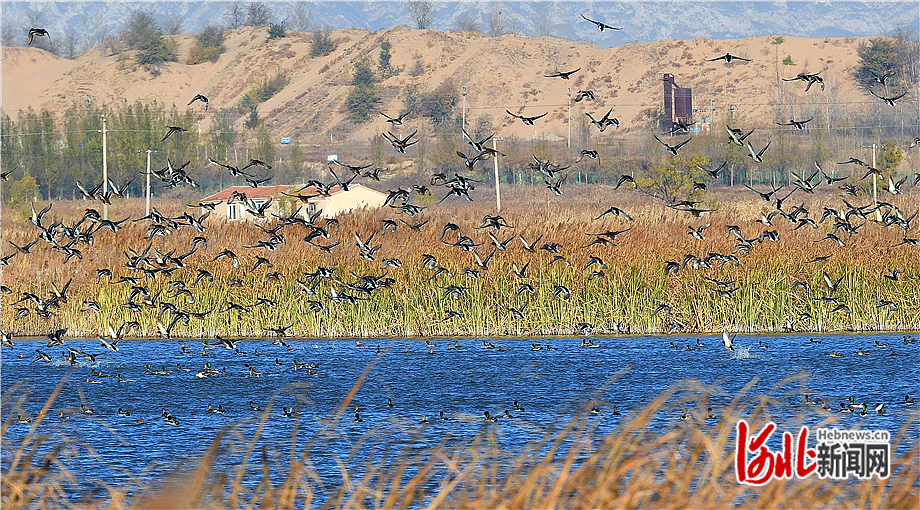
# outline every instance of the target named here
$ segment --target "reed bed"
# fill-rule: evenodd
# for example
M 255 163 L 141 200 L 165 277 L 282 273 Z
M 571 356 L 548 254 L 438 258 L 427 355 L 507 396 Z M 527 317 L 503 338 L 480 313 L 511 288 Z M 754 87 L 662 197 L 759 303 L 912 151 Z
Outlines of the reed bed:
M 915 508 L 920 477 L 917 440 L 906 432 L 920 418 L 915 411 L 891 441 L 891 476 L 885 480 L 821 480 L 816 475 L 804 479 L 774 480 L 761 488 L 737 484 L 734 453 L 737 421 L 744 417 L 755 431 L 772 420 L 788 430 L 816 420 L 784 405 L 782 399 L 739 392 L 714 420 L 705 416 L 711 396 L 724 396 L 721 390 L 686 381 L 670 387 L 646 406 L 624 416 L 611 434 L 597 435 L 597 420 L 584 408 L 570 420 L 552 425 L 527 424 L 539 439 L 511 447 L 496 424 L 485 425 L 471 438 L 448 433 L 437 445 L 418 448 L 410 441 L 400 446 L 389 443 L 393 432 L 374 428 L 355 441 L 341 430 L 342 418 L 361 384 L 360 379 L 338 410 L 314 432 L 294 428 L 288 445 L 266 445 L 259 437 L 268 424 L 270 405 L 256 422 L 235 425 L 216 434 L 207 452 L 189 452 L 189 460 L 174 459 L 177 466 L 165 475 L 152 477 L 144 473 L 126 473 L 122 484 L 99 478 L 99 473 L 73 471 L 72 458 L 93 454 L 91 447 L 79 439 L 79 430 L 47 432 L 41 425 L 64 381 L 53 393 L 19 445 L 5 443 L 0 502 L 4 508 L 269 508 L 722 508 Z M 334 458 L 340 469 L 335 473 L 316 468 L 323 451 L 341 451 L 342 445 L 349 454 Z M 691 409 L 688 421 L 674 418 L 674 405 Z M 835 426 L 836 418 L 830 414 L 820 417 L 818 426 Z M 2 430 L 5 439 L 13 421 L 7 417 Z M 793 378 L 780 382 L 773 391 L 778 394 Z
M 213 311 L 206 317 L 178 323 L 172 337 L 267 337 L 272 327 L 291 326 L 289 336 L 314 337 L 569 335 L 579 323 L 590 323 L 598 333 L 712 332 L 727 329 L 745 332 L 918 330 L 920 321 L 920 248 L 898 243 L 913 232 L 868 221 L 855 235 L 839 234 L 847 246 L 819 240 L 832 230 L 832 221 L 798 230 L 778 216 L 775 227 L 765 227 L 756 220 L 774 208 L 746 191 L 719 189 L 717 211 L 698 220 L 631 190 L 601 185 L 570 186 L 560 198 L 539 187 L 503 186 L 503 215 L 514 229 L 476 229 L 492 205 L 455 199 L 426 208 L 417 216 L 400 215 L 389 207 L 343 213 L 323 243 L 342 242 L 329 254 L 301 240 L 308 230 L 298 225 L 283 228 L 286 243 L 273 252 L 245 248 L 268 236 L 248 222 L 229 222 L 212 212 L 203 235 L 186 226 L 170 235 L 144 240 L 149 222 L 126 222 L 118 232 L 98 231 L 94 246 L 80 245 L 84 258 L 62 263 L 63 256 L 42 240 L 27 254 L 16 254 L 2 272 L 3 283 L 13 294 L 3 296 L 0 325 L 21 335 L 40 335 L 65 326 L 71 336 L 95 336 L 132 319 L 141 325 L 129 335 L 139 337 L 159 336 L 158 322 L 168 323 L 171 316 L 158 314 L 163 301 L 189 312 Z M 552 263 L 555 254 L 542 250 L 527 254 L 518 238 L 511 241 L 506 251 L 497 251 L 479 279 L 461 275 L 463 268 L 478 269 L 472 254 L 440 241 L 442 229 L 450 221 L 480 245 L 476 250 L 483 259 L 493 250 L 487 231 L 501 240 L 521 235 L 529 242 L 560 243 L 559 255 L 568 260 Z M 311 297 L 296 283 L 321 266 L 335 269 L 341 282 L 352 283 L 361 275 L 387 275 L 394 283 L 353 305 L 329 300 L 331 281 L 321 281 Z M 198 234 L 209 240 L 170 275 L 147 278 L 123 268 L 128 247 L 140 253 L 149 243 L 161 253 L 185 254 Z M 667 261 L 682 263 L 687 255 L 704 258 L 710 253 L 731 254 L 738 240 L 725 232 L 729 225 L 737 225 L 747 239 L 775 229 L 780 239 L 755 243 L 750 253 L 736 252 L 739 262 L 697 270 L 689 266 L 668 275 L 663 272 Z M 26 303 L 11 306 L 25 291 L 47 298 L 54 284 L 60 287 L 73 277 L 68 298 L 48 319 L 14 316 Z M 38 236 L 40 230 L 25 220 L 26 214 L 5 210 L 2 237 L 22 246 Z M 133 286 L 111 283 L 123 276 L 142 276 L 141 285 L 160 302 L 138 314 L 124 307 Z M 77 222 L 91 201 L 56 201 L 44 221 Z M 130 199 L 117 202 L 109 209 L 112 219 L 143 217 L 143 201 Z M 797 197 L 817 220 L 822 206 L 841 202 L 835 195 L 804 195 Z M 829 294 L 823 274 L 842 280 L 835 294 L 850 310 L 833 312 L 836 305 L 818 299 Z M 354 235 L 382 244 L 374 262 L 360 258 Z M 628 229 L 612 246 L 587 246 L 594 238 L 585 234 Z M 172 199 L 154 203 L 161 213 L 175 217 L 188 210 L 183 200 Z M 915 211 L 920 189 L 889 198 L 905 212 Z M 381 220 L 429 221 L 416 233 L 400 222 L 396 232 L 382 232 Z M 421 267 L 422 254 L 429 254 L 454 275 L 432 277 L 433 270 Z M 277 306 L 252 307 L 248 313 L 225 311 L 231 302 L 251 307 L 258 297 L 270 298 Z M 736 282 L 732 298 L 719 295 L 712 280 Z M 633 222 L 611 215 L 594 219 L 612 204 L 631 214 Z M 211 261 L 222 249 L 230 249 L 241 258 L 237 269 L 226 259 Z M 704 242 L 689 236 L 688 228 L 711 222 Z M 169 281 L 186 282 L 193 298 L 175 295 Z M 192 285 L 199 268 L 211 271 L 215 280 Z M 102 312 L 80 312 L 84 300 L 99 302 Z M 603 259 L 608 267 L 583 269 L 592 255 Z M 466 288 L 456 299 L 444 296 L 448 284 Z M 570 299 L 552 298 L 558 284 L 571 290 Z M 96 283 L 96 269 L 111 269 L 113 278 Z M 530 262 L 525 279 L 513 275 L 512 262 L 521 267 Z M 252 270 L 257 256 L 267 257 L 274 265 Z M 534 286 L 535 295 L 517 293 L 522 282 Z M 896 282 L 883 276 L 895 268 L 904 270 Z M 399 259 L 401 268 L 384 267 L 383 258 Z M 309 300 L 322 302 L 324 310 L 309 312 Z M 508 311 L 526 304 L 521 320 Z M 464 319 L 445 319 L 449 310 L 460 312 Z M 815 256 L 832 255 L 827 262 L 809 263 Z M 897 310 L 879 306 L 882 299 L 896 303 Z M 281 272 L 281 279 L 265 281 L 269 272 Z M 476 190 L 480 197 L 490 197 L 491 189 Z M 418 197 L 418 204 L 434 202 L 432 197 Z M 805 282 L 808 289 L 792 288 L 795 281 Z M 592 270 L 603 270 L 602 277 L 589 278 Z M 671 311 L 654 313 L 664 303 Z M 449 232 L 444 239 L 456 240 L 456 232 Z

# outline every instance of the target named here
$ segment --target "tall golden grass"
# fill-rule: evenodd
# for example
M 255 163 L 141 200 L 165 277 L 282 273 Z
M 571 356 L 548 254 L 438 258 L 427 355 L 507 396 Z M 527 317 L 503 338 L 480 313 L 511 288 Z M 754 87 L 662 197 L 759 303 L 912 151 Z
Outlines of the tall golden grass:
M 741 331 L 781 331 L 790 325 L 800 331 L 871 330 L 914 330 L 920 328 L 920 248 L 898 244 L 910 232 L 869 222 L 855 235 L 839 234 L 847 246 L 819 240 L 831 230 L 833 222 L 797 229 L 777 216 L 775 227 L 765 227 L 755 220 L 773 208 L 746 190 L 719 189 L 717 211 L 698 220 L 626 188 L 615 191 L 607 185 L 569 186 L 561 198 L 540 187 L 503 186 L 503 215 L 515 228 L 494 232 L 500 241 L 517 234 L 532 242 L 542 235 L 540 244 L 557 242 L 570 265 L 551 263 L 554 253 L 525 253 L 518 238 L 510 242 L 508 251 L 498 251 L 480 280 L 458 275 L 463 268 L 477 269 L 473 255 L 439 241 L 444 224 L 455 223 L 478 244 L 482 258 L 493 250 L 486 229 L 476 229 L 485 214 L 493 213 L 491 189 L 476 189 L 476 203 L 453 198 L 438 206 L 430 196 L 412 200 L 429 207 L 413 218 L 389 208 L 354 211 L 340 216 L 340 229 L 332 228 L 325 244 L 342 241 L 330 255 L 302 241 L 306 228 L 284 227 L 287 243 L 274 252 L 243 248 L 268 237 L 251 224 L 225 221 L 216 212 L 206 221 L 207 231 L 202 235 L 187 227 L 151 242 L 161 252 L 187 253 L 193 236 L 205 235 L 209 244 L 187 259 L 187 268 L 140 283 L 152 293 L 191 312 L 215 310 L 205 318 L 176 326 L 174 337 L 231 336 L 257 337 L 271 335 L 266 328 L 292 325 L 289 335 L 327 337 L 351 336 L 526 335 L 571 334 L 578 322 L 590 323 L 600 331 L 667 332 L 681 326 L 684 332 Z M 26 291 L 48 298 L 52 282 L 60 286 L 73 277 L 69 300 L 47 321 L 34 315 L 14 320 L 15 306 L 0 309 L 1 328 L 25 335 L 42 335 L 52 328 L 67 327 L 71 336 L 104 334 L 106 325 L 137 319 L 141 327 L 130 334 L 140 337 L 158 336 L 156 308 L 138 315 L 121 306 L 132 290 L 129 284 L 95 283 L 97 268 L 108 268 L 117 277 L 133 274 L 123 268 L 126 248 L 144 249 L 147 222 L 127 222 L 119 232 L 98 231 L 95 246 L 80 245 L 85 257 L 62 264 L 62 256 L 42 240 L 30 255 L 17 254 L 3 272 L 3 281 L 14 293 L 2 298 L 6 305 Z M 387 274 L 396 283 L 354 306 L 329 302 L 329 282 L 320 283 L 317 296 L 306 295 L 294 281 L 320 266 L 333 267 L 344 282 L 356 280 L 350 275 Z M 767 230 L 778 230 L 780 240 L 757 243 L 748 255 L 737 253 L 741 264 L 664 275 L 666 261 L 683 262 L 685 255 L 731 254 L 738 241 L 725 228 L 737 224 L 747 239 Z M 3 237 L 20 245 L 38 236 L 38 228 L 7 212 L 2 225 Z M 83 209 L 98 202 L 56 202 L 44 222 L 60 219 L 69 225 L 82 216 Z M 836 294 L 851 312 L 832 312 L 834 306 L 817 299 L 827 294 L 823 273 L 843 280 Z M 143 217 L 143 201 L 130 198 L 111 206 L 111 218 Z M 360 257 L 353 237 L 356 232 L 364 239 L 376 232 L 374 244 L 383 243 L 374 263 Z M 817 220 L 823 205 L 840 203 L 836 196 L 795 194 Z M 278 306 L 254 308 L 249 314 L 223 313 L 229 301 L 251 306 L 258 295 L 276 301 Z M 588 246 L 594 233 L 628 228 L 614 246 Z M 431 278 L 433 271 L 421 268 L 421 256 L 428 253 L 456 276 Z M 381 220 L 386 218 L 414 223 L 430 220 L 417 234 L 400 222 L 397 232 L 382 233 Z M 187 281 L 196 301 L 191 304 L 167 290 L 170 279 Z M 707 278 L 737 281 L 735 298 L 721 297 Z M 605 260 L 604 277 L 589 280 L 585 265 L 592 254 Z M 918 190 L 889 199 L 908 214 L 916 209 Z M 176 216 L 188 210 L 182 201 L 159 201 L 154 204 L 163 214 Z M 213 256 L 227 247 L 240 256 L 240 269 L 233 268 L 225 258 L 212 263 Z M 213 272 L 216 282 L 190 287 L 199 267 Z M 629 212 L 634 222 L 610 215 L 593 219 L 612 204 Z M 442 296 L 448 284 L 470 287 L 458 301 Z M 689 236 L 687 227 L 711 223 L 704 242 Z M 529 261 L 528 278 L 520 280 L 511 273 L 512 261 L 522 266 Z M 84 300 L 99 301 L 103 313 L 79 312 Z M 552 298 L 556 285 L 564 285 L 572 291 L 570 300 Z M 252 270 L 257 254 L 271 260 L 275 267 Z M 534 285 L 536 296 L 515 295 L 522 281 Z M 316 314 L 308 312 L 308 299 L 321 301 L 326 309 Z M 403 265 L 398 269 L 382 267 L 382 258 L 398 258 Z M 894 268 L 907 270 L 896 282 L 882 277 Z M 515 319 L 507 309 L 525 304 L 524 319 Z M 448 310 L 461 311 L 465 320 L 444 320 Z M 897 303 L 897 311 L 878 307 L 882 298 Z M 266 272 L 281 271 L 281 281 L 264 281 Z M 671 306 L 671 315 L 653 313 L 663 303 Z M 816 256 L 831 254 L 829 262 L 806 263 Z M 792 289 L 794 280 L 807 282 L 808 290 Z M 231 279 L 241 279 L 243 287 L 227 287 Z
M 906 432 L 920 418 L 914 411 L 906 424 L 892 439 L 891 477 L 886 480 L 822 480 L 814 476 L 804 479 L 774 480 L 758 488 L 737 484 L 734 468 L 735 423 L 743 417 L 757 430 L 769 421 L 777 421 L 780 432 L 814 420 L 773 397 L 747 395 L 753 381 L 711 420 L 705 414 L 711 396 L 722 392 L 687 381 L 672 386 L 643 408 L 625 415 L 609 435 L 597 435 L 597 421 L 585 408 L 569 421 L 556 425 L 528 424 L 542 438 L 515 450 L 506 447 L 497 425 L 486 426 L 472 437 L 446 437 L 439 444 L 419 449 L 411 443 L 400 448 L 387 444 L 391 432 L 370 429 L 353 447 L 350 454 L 337 460 L 341 471 L 331 475 L 316 470 L 312 455 L 342 438 L 337 433 L 341 419 L 360 385 L 361 380 L 321 429 L 303 441 L 295 427 L 289 446 L 267 446 L 259 439 L 272 410 L 268 407 L 248 439 L 237 428 L 217 435 L 207 452 L 190 452 L 194 459 L 165 477 L 151 480 L 143 473 L 131 473 L 127 484 L 102 483 L 103 493 L 89 491 L 80 481 L 97 479 L 95 473 L 70 471 L 67 458 L 86 445 L 60 434 L 38 433 L 42 422 L 61 386 L 53 393 L 19 446 L 5 444 L 4 474 L 0 486 L 0 503 L 5 508 L 350 508 L 882 508 L 899 509 L 916 508 L 920 468 L 917 440 Z M 244 439 L 237 467 L 228 470 L 226 443 L 238 438 Z M 382 444 L 386 453 L 356 460 L 362 446 Z M 689 420 L 678 420 L 674 405 L 691 409 Z M 252 469 L 247 462 L 261 449 L 261 464 Z M 836 424 L 833 415 L 822 416 L 821 427 Z M 52 444 L 51 452 L 38 456 L 37 451 Z M 4 438 L 12 422 L 9 418 L 3 425 Z M 672 422 L 662 428 L 662 419 Z

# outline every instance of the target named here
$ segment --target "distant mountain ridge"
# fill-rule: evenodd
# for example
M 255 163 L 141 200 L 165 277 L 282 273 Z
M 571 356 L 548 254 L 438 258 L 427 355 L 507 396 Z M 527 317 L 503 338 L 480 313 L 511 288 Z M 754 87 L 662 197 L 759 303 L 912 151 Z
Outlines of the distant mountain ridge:
M 593 42 L 602 48 L 618 46 L 631 42 L 649 42 L 667 39 L 707 38 L 720 40 L 776 35 L 812 38 L 885 35 L 900 27 L 917 28 L 920 24 L 920 2 L 780 1 L 773 2 L 540 2 L 430 2 L 434 9 L 430 28 L 441 31 L 456 29 L 458 17 L 469 14 L 487 35 L 492 17 L 501 16 L 506 29 L 525 35 L 547 35 L 577 41 Z M 160 18 L 171 16 L 183 19 L 183 33 L 197 33 L 208 23 L 223 23 L 226 2 L 19 2 L 2 3 L 2 22 L 5 28 L 25 32 L 31 23 L 39 23 L 59 37 L 70 29 L 90 47 L 102 41 L 88 40 L 102 33 L 118 33 L 131 11 L 144 8 Z M 373 31 L 401 26 L 415 27 L 406 2 L 302 2 L 313 28 L 359 28 Z M 308 20 L 293 16 L 296 2 L 263 2 L 272 12 L 272 21 L 303 31 L 307 27 L 291 26 Z M 624 29 L 620 31 L 600 30 L 580 18 L 581 13 Z

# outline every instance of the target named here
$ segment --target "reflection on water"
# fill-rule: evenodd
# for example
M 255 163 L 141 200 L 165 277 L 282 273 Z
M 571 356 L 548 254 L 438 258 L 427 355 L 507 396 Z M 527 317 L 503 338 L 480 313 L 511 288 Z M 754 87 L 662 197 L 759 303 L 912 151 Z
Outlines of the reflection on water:
M 816 405 L 805 404 L 805 396 L 836 410 L 848 396 L 871 407 L 884 402 L 886 415 L 833 414 L 846 427 L 898 431 L 917 407 L 904 404 L 906 393 L 919 398 L 918 344 L 906 345 L 901 334 L 880 335 L 829 335 L 812 338 L 794 335 L 736 337 L 734 354 L 726 351 L 719 337 L 623 337 L 591 339 L 601 348 L 582 348 L 578 338 L 382 340 L 287 340 L 288 348 L 265 341 L 237 341 L 235 350 L 222 347 L 203 350 L 201 341 L 175 341 L 153 340 L 120 342 L 118 353 L 106 352 L 92 363 L 80 355 L 74 368 L 60 354 L 61 347 L 46 348 L 43 341 L 18 340 L 12 349 L 2 348 L 3 419 L 36 416 L 56 385 L 67 375 L 67 381 L 41 428 L 79 436 L 97 452 L 102 462 L 89 455 L 71 459 L 73 469 L 116 482 L 139 472 L 150 479 L 201 456 L 219 432 L 241 422 L 242 437 L 232 436 L 228 448 L 244 449 L 266 407 L 272 406 L 260 443 L 269 446 L 283 464 L 296 424 L 299 448 L 308 448 L 320 474 L 337 474 L 336 456 L 346 459 L 368 430 L 378 430 L 386 440 L 363 444 L 351 464 L 359 471 L 371 454 L 378 459 L 427 448 L 449 436 L 463 443 L 489 426 L 495 429 L 502 449 L 512 452 L 543 436 L 546 430 L 581 413 L 596 426 L 599 437 L 608 434 L 632 411 L 637 411 L 675 382 L 691 378 L 716 389 L 709 400 L 715 414 L 756 377 L 749 399 L 768 393 L 784 404 L 774 412 L 779 429 L 790 430 L 800 423 L 797 414 L 813 425 L 830 416 Z M 327 427 L 365 369 L 369 374 L 336 428 L 318 438 L 315 433 Z M 659 413 L 655 426 L 663 431 L 682 416 L 687 392 L 677 392 L 670 412 Z M 14 423 L 3 439 L 4 468 L 30 425 Z M 68 340 L 66 347 L 92 353 L 103 351 L 96 340 Z M 52 355 L 52 364 L 36 360 L 36 349 Z M 786 377 L 804 373 L 805 377 L 777 386 Z M 164 410 L 179 421 L 170 426 L 163 417 Z M 706 410 L 691 407 L 688 411 L 704 418 Z M 500 419 L 492 424 L 483 417 L 486 411 Z M 909 437 L 920 437 L 915 421 Z M 81 403 L 94 410 L 93 415 L 82 412 Z M 870 356 L 857 356 L 858 349 L 872 351 Z M 284 416 L 282 409 L 292 407 L 292 417 Z M 119 408 L 131 415 L 118 416 Z M 844 357 L 830 357 L 833 350 Z

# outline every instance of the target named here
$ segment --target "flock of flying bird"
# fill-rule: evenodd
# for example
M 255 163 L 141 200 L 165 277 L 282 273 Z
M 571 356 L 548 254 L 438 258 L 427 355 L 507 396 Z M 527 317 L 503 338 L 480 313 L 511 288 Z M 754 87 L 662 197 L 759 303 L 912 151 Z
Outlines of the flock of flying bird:
M 137 316 L 115 328 L 108 323 L 99 339 L 103 352 L 118 352 L 118 343 L 133 331 L 142 335 L 140 317 L 147 313 L 164 338 L 172 338 L 176 327 L 215 314 L 251 315 L 258 309 L 272 309 L 277 303 L 265 297 L 244 300 L 249 294 L 245 277 L 264 267 L 264 286 L 291 276 L 276 270 L 268 255 L 287 245 L 290 237 L 303 238 L 303 248 L 313 247 L 329 255 L 345 240 L 336 219 L 302 215 L 299 207 L 289 215 L 270 213 L 270 201 L 259 204 L 237 191 L 227 202 L 239 202 L 261 221 L 254 224 L 266 237 L 243 249 L 262 251 L 248 267 L 244 257 L 228 248 L 209 256 L 205 221 L 220 202 L 189 204 L 204 213 L 167 216 L 155 210 L 131 223 L 145 222 L 147 229 L 141 246 L 125 246 L 122 266 L 97 268 L 95 284 L 123 285 L 131 289 L 127 301 L 107 306 L 87 297 L 80 308 L 83 313 L 115 315 L 115 310 L 126 309 Z M 847 179 L 829 174 L 816 162 L 814 171 L 795 175 L 795 182 L 784 195 L 782 186 L 763 191 L 747 186 L 773 209 L 758 221 L 769 228 L 782 217 L 796 230 L 832 220 L 833 230 L 814 242 L 846 247 L 847 241 L 839 234 L 855 235 L 877 215 L 880 226 L 903 229 L 903 240 L 893 246 L 920 247 L 920 240 L 908 236 L 916 216 L 884 201 L 858 207 L 844 200 L 842 208 L 824 207 L 818 222 L 804 205 L 790 207 L 787 202 L 796 192 L 812 195 L 822 182 L 830 186 Z M 419 266 L 438 282 L 445 303 L 462 299 L 471 289 L 454 278 L 480 279 L 497 252 L 510 252 L 516 239 L 525 253 L 544 252 L 553 257 L 549 264 L 574 265 L 562 252 L 565 247 L 549 240 L 541 245 L 542 235 L 529 241 L 521 233 L 500 239 L 501 231 L 515 228 L 502 215 L 486 215 L 474 230 L 485 230 L 489 240 L 476 240 L 452 221 L 440 230 L 441 244 L 469 254 L 471 264 L 455 275 L 430 254 L 420 254 Z M 387 271 L 403 267 L 403 260 L 383 257 L 373 239 L 404 227 L 413 235 L 425 228 L 429 221 L 382 219 L 381 228 L 364 235 L 353 232 L 359 256 L 384 267 L 384 274 L 343 275 L 338 266 L 320 266 L 295 280 L 308 313 L 322 313 L 329 302 L 354 306 L 396 283 Z M 61 219 L 46 221 L 51 204 L 38 211 L 32 208 L 31 224 L 40 231 L 36 239 L 22 245 L 6 240 L 15 250 L 0 259 L 7 266 L 17 254 L 27 265 L 29 257 L 38 257 L 36 244 L 41 241 L 61 253 L 65 263 L 84 257 L 83 249 L 107 249 L 108 241 L 93 244 L 102 231 L 119 232 L 130 218 L 107 220 L 93 207 L 69 225 Z M 412 197 L 434 193 L 428 186 L 446 188 L 438 203 L 454 197 L 472 201 L 477 179 L 457 173 L 435 172 L 428 183 L 389 191 L 385 206 L 412 219 L 427 208 L 412 203 Z M 681 261 L 668 261 L 663 269 L 665 275 L 742 263 L 737 254 L 747 255 L 758 244 L 779 239 L 779 230 L 765 230 L 750 238 L 738 226 L 728 226 L 726 234 L 738 240 L 732 253 L 710 253 L 702 258 L 689 254 Z M 312 181 L 287 196 L 304 203 L 339 189 L 346 191 L 358 177 L 379 181 L 381 168 L 336 162 L 348 178 L 328 169 L 335 182 Z M 51 322 L 56 310 L 68 303 L 69 281 L 60 287 L 53 283 L 47 299 L 38 291 L 22 291 L 14 305 L 14 322 L 34 315 Z M 523 319 L 531 299 L 537 299 L 529 261 L 511 264 L 520 285 L 514 296 L 527 295 L 521 304 L 506 306 L 509 320 Z M 494 135 L 479 139 L 462 130 L 471 153 L 457 152 L 468 172 L 474 172 L 478 162 L 505 155 L 486 145 Z M 240 168 L 208 158 L 210 162 L 255 188 L 272 180 L 271 176 L 256 176 L 251 169 L 271 170 L 272 166 L 255 158 Z M 112 180 L 90 188 L 77 180 L 76 184 L 84 199 L 110 204 L 115 198 L 125 198 L 130 182 L 119 187 Z M 196 311 L 196 291 L 207 285 L 226 285 L 240 290 L 219 307 Z M 548 190 L 561 196 L 567 167 L 534 157 L 528 168 L 543 175 Z M 165 168 L 150 172 L 168 187 L 199 186 L 186 169 L 190 162 L 176 166 L 169 158 Z M 394 128 L 381 135 L 401 154 L 416 143 L 417 129 L 406 137 L 393 132 L 412 112 L 393 116 L 380 112 Z M 757 150 L 748 139 L 753 132 L 727 126 L 728 143 L 744 147 L 755 164 L 761 163 L 770 143 Z M 820 299 L 835 306 L 831 313 L 851 313 L 837 292 L 842 280 L 823 272 L 827 292 Z M 586 234 L 590 242 L 582 248 L 616 246 L 618 238 L 632 230 L 628 227 Z M 665 204 L 698 218 L 712 212 L 690 197 Z M 596 253 L 581 267 L 588 280 L 605 277 L 606 262 Z M 188 247 L 154 248 L 154 237 L 178 239 L 177 232 L 194 231 Z M 734 282 L 706 278 L 715 293 L 731 300 L 740 287 Z M 611 107 L 599 120 L 587 112 L 592 125 L 600 131 L 621 126 Z M 681 332 L 685 326 L 672 316 L 671 306 L 664 302 L 652 315 L 666 317 L 669 333 Z M 881 171 L 855 157 L 839 163 L 867 169 L 863 179 L 873 176 L 886 179 Z M 287 346 L 282 339 L 296 324 L 264 325 L 264 330 L 277 336 L 276 344 Z M 806 92 L 815 84 L 826 87 L 819 74 L 802 73 L 786 81 L 804 81 Z M 67 327 L 53 327 L 47 336 L 49 347 L 64 345 Z M 693 139 L 670 143 L 652 135 L 674 157 Z M 69 348 L 62 357 L 73 365 L 79 355 L 91 360 L 100 355 Z M 555 283 L 550 300 L 568 300 L 573 293 L 568 287 Z M 900 195 L 908 177 L 897 182 L 889 175 L 884 192 Z M 630 214 L 615 206 L 599 213 L 596 222 L 609 214 L 632 222 Z M 448 309 L 442 321 L 456 324 L 465 320 L 462 310 Z M 527 125 L 534 125 L 548 113 L 531 116 L 505 111 Z M 861 196 L 860 186 L 843 182 L 838 189 L 852 198 Z M 751 60 L 727 53 L 708 61 L 724 61 L 726 65 Z M 689 228 L 688 234 L 703 242 L 709 223 Z M 584 336 L 600 330 L 590 323 L 578 323 L 573 332 Z M 786 322 L 789 331 L 815 318 L 802 314 Z M 203 342 L 205 349 L 216 345 L 235 350 L 232 340 L 216 337 L 216 343 Z M 595 91 L 579 90 L 573 100 L 597 101 Z M 668 135 L 690 133 L 692 126 L 678 121 Z M 162 142 L 187 130 L 179 126 L 167 126 Z M 776 123 L 804 131 L 810 119 Z M 629 322 L 618 322 L 607 330 L 613 333 L 629 333 Z M 569 80 L 580 68 L 543 75 Z M 710 178 L 717 178 L 727 163 L 703 169 Z M 899 304 L 881 297 L 877 307 L 897 311 Z M 891 106 L 907 92 L 891 97 L 869 92 Z M 598 159 L 597 150 L 583 149 L 576 163 L 585 158 Z M 615 188 L 636 183 L 631 175 L 622 175 Z M 209 98 L 198 93 L 187 105 L 200 101 L 208 111 Z M 884 277 L 897 282 L 904 269 L 893 269 Z M 35 361 L 52 362 L 52 356 L 38 349 Z M 3 332 L 3 347 L 13 347 L 13 333 Z M 583 16 L 602 31 L 618 29 Z M 28 37 L 49 36 L 43 29 L 31 29 Z M 723 338 L 726 349 L 733 351 L 733 340 L 726 334 Z M 892 75 L 876 76 L 876 81 L 883 86 Z M 696 182 L 692 191 L 708 188 L 705 182 Z M 294 367 L 308 371 L 316 368 L 294 362 Z M 808 283 L 796 281 L 791 288 L 808 288 Z M 828 261 L 828 255 L 816 257 L 811 263 Z M 920 185 L 920 174 L 916 174 L 911 185 Z M 215 375 L 205 367 L 200 376 Z M 589 340 L 582 347 L 598 347 Z M 14 293 L 4 284 L 2 293 Z M 490 244 L 490 253 L 479 247 Z M 916 280 L 920 275 L 905 275 Z

